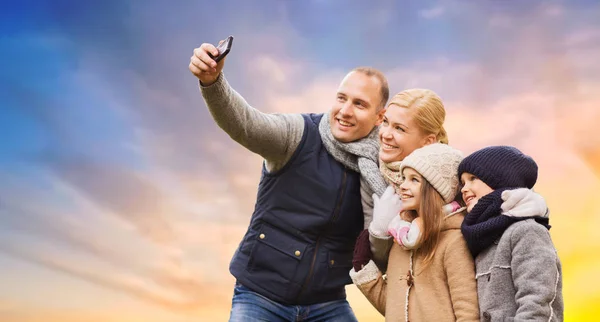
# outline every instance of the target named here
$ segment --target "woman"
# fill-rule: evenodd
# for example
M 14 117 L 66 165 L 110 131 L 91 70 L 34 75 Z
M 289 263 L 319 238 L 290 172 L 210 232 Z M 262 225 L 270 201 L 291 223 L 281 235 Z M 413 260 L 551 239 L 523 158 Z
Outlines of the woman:
M 416 149 L 434 143 L 448 144 L 448 137 L 443 125 L 445 120 L 446 112 L 441 99 L 435 92 L 427 89 L 407 89 L 395 95 L 390 101 L 386 109 L 383 122 L 379 129 L 380 151 L 380 170 L 387 183 L 399 187 L 401 180 L 401 175 L 399 171 L 402 160 Z M 398 214 L 400 207 L 399 203 L 387 212 L 380 212 L 376 217 L 375 213 L 373 219 L 368 228 L 372 250 L 379 249 L 386 249 L 386 251 L 373 252 L 374 256 L 380 253 L 383 257 L 372 258 L 384 272 L 385 270 L 389 249 L 392 244 L 391 236 L 388 232 L 388 225 L 391 219 Z

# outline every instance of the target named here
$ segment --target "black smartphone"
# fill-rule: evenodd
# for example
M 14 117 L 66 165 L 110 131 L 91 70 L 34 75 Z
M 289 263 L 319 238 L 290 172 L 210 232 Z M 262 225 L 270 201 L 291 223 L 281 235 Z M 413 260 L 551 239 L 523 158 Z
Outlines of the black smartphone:
M 219 51 L 219 53 L 216 57 L 209 53 L 209 56 L 214 59 L 217 63 L 225 57 L 229 52 L 231 48 L 233 40 L 233 36 L 229 36 L 228 38 L 215 48 Z

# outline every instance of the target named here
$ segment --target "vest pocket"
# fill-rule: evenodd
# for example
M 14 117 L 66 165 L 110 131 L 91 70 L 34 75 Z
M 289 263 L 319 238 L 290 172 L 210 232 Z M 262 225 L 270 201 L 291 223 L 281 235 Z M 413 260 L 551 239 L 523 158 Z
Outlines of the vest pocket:
M 340 252 L 328 251 L 328 268 L 327 277 L 324 282 L 323 289 L 331 289 L 338 288 L 341 286 L 352 283 L 349 276 L 349 272 L 352 266 L 353 251 L 344 252 Z
M 248 266 L 248 271 L 260 278 L 264 283 L 265 288 L 281 286 L 293 281 L 294 276 L 302 258 L 304 257 L 307 244 L 300 241 L 283 231 L 268 224 L 263 223 L 256 237 L 256 241 L 252 250 Z M 272 284 L 270 287 L 266 284 Z

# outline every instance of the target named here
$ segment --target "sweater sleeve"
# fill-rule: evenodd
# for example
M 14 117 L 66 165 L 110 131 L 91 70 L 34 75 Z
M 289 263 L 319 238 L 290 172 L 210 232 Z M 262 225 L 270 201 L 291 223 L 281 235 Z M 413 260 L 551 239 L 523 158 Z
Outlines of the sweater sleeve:
M 444 267 L 446 274 L 452 303 L 456 321 L 479 321 L 479 308 L 477 292 L 477 285 L 475 277 L 475 267 L 473 259 L 461 234 L 457 234 L 455 238 L 448 245 L 445 250 L 444 257 Z
M 515 298 L 517 305 L 515 320 L 548 320 L 553 316 L 552 303 L 557 299 L 558 285 L 560 274 L 557 252 L 554 247 L 547 229 L 539 224 L 533 223 L 526 225 L 521 225 L 514 230 L 511 235 L 512 261 L 511 259 L 512 277 L 516 292 Z
M 360 176 L 360 188 L 361 204 L 363 209 L 364 219 L 364 229 L 368 229 L 368 228 L 371 223 L 373 219 L 373 211 L 374 203 L 371 190 L 368 183 L 363 176 Z
M 373 261 L 372 260 L 357 273 L 353 268 L 350 272 L 350 276 L 354 283 L 370 302 L 381 314 L 385 316 L 387 283 Z
M 301 141 L 304 129 L 304 120 L 301 114 L 269 114 L 261 112 L 248 104 L 243 97 L 236 92 L 229 84 L 221 72 L 216 82 L 208 86 L 200 85 L 200 91 L 211 114 L 217 125 L 222 129 L 234 140 L 249 150 L 262 156 L 265 160 L 267 170 L 273 172 L 283 167 L 291 157 Z

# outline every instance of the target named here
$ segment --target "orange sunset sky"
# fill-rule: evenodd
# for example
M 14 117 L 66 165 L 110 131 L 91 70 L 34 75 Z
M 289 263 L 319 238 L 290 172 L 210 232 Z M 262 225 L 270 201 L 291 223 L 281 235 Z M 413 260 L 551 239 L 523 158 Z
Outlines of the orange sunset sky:
M 229 262 L 250 221 L 262 160 L 236 144 L 213 123 L 199 92 L 197 82 L 187 69 L 192 50 L 203 42 L 215 43 L 231 34 L 236 38 L 223 70 L 232 86 L 253 106 L 265 112 L 325 112 L 332 104 L 337 86 L 347 71 L 366 64 L 380 69 L 387 75 L 392 94 L 409 87 L 431 88 L 443 98 L 447 110 L 446 127 L 452 145 L 467 153 L 491 144 L 512 144 L 535 158 L 540 168 L 536 190 L 545 197 L 550 209 L 551 235 L 563 264 L 563 289 L 566 321 L 597 321 L 600 317 L 600 134 L 600 4 L 596 1 L 376 1 L 360 3 L 335 0 L 279 1 L 123 1 L 87 2 L 39 0 L 9 3 L 0 13 L 0 52 L 9 59 L 0 79 L 1 90 L 0 139 L 0 322 L 136 322 L 226 321 L 229 315 L 234 280 L 228 271 Z M 352 284 L 347 287 L 349 300 L 360 321 L 384 321 Z

